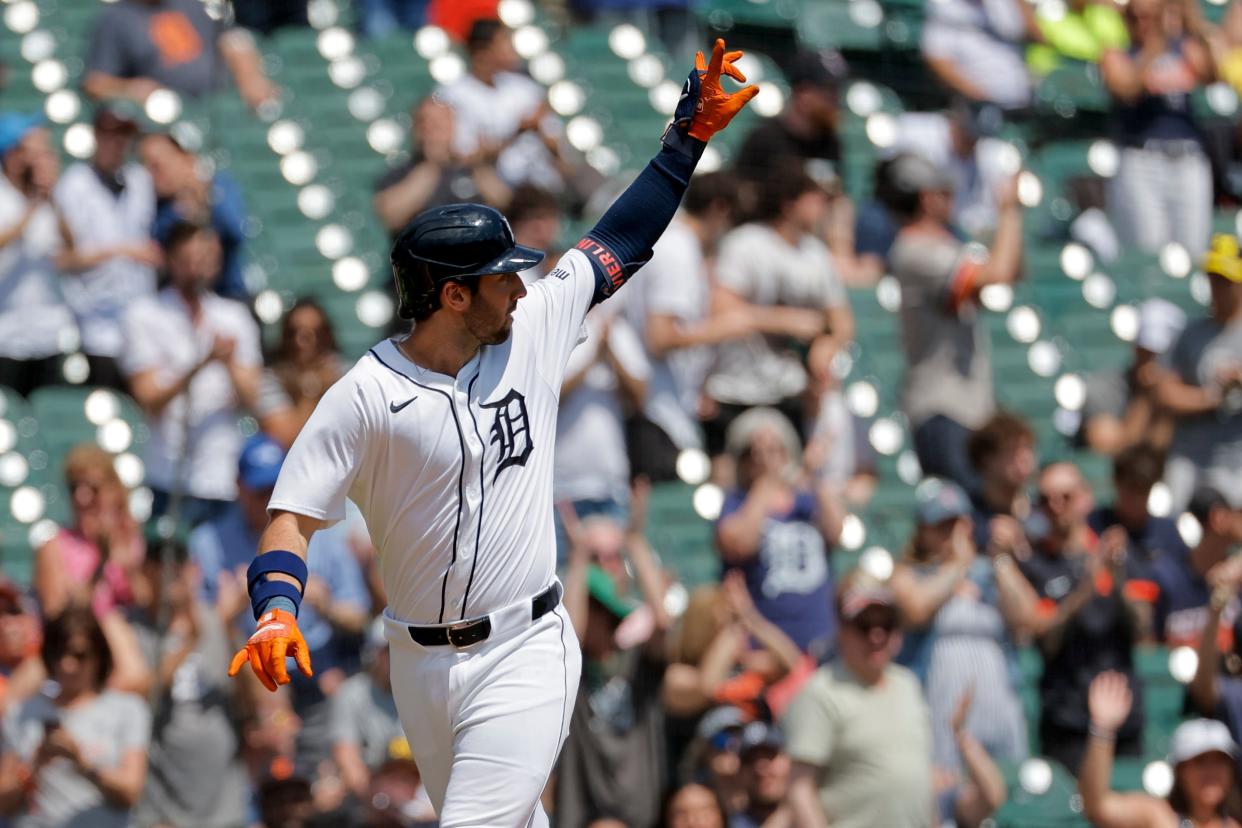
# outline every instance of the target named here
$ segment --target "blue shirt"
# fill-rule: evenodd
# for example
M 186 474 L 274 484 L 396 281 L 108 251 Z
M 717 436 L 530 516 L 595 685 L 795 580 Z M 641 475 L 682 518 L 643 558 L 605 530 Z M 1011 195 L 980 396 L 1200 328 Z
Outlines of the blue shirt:
M 1169 553 L 1184 554 L 1187 548 L 1173 519 L 1149 516 L 1142 528 L 1134 531 L 1127 529 L 1129 541 L 1127 552 L 1129 557 L 1136 557 L 1146 562 L 1151 563 Z M 1102 507 L 1093 511 L 1088 517 L 1088 525 L 1098 536 L 1114 525 L 1121 525 L 1121 521 L 1112 507 Z
M 243 275 L 246 210 L 239 185 L 226 172 L 217 172 L 211 184 L 211 225 L 220 240 L 222 255 L 222 267 L 220 277 L 214 287 L 217 294 L 246 302 L 248 295 Z M 157 203 L 151 236 L 164 245 L 173 227 L 185 219 L 171 199 L 162 199 Z
M 1190 562 L 1190 552 L 1183 547 L 1179 552 L 1165 555 L 1155 561 L 1152 566 L 1160 592 L 1156 602 L 1153 620 L 1155 634 L 1160 641 L 1170 647 L 1183 646 L 1198 647 L 1209 612 L 1210 589 L 1204 577 L 1193 569 Z M 1224 653 L 1232 652 L 1233 624 L 1238 615 L 1238 602 L 1235 597 L 1226 605 L 1219 622 L 1220 631 L 1218 641 Z
M 248 567 L 255 555 L 259 538 L 246 523 L 240 507 L 233 503 L 221 518 L 202 524 L 190 534 L 189 553 L 202 572 L 201 599 L 214 605 L 218 590 L 218 579 L 221 571 Z M 308 549 L 309 574 L 322 578 L 327 585 L 334 602 L 343 602 L 365 611 L 370 605 L 370 598 L 360 566 L 348 546 L 348 521 L 343 521 L 314 534 Z M 335 652 L 333 627 L 307 603 L 303 603 L 298 614 L 298 626 L 306 641 L 317 671 L 336 664 L 340 654 Z M 252 622 L 243 618 L 246 634 L 252 633 Z
M 818 517 L 814 494 L 805 491 L 796 493 L 792 507 L 786 514 L 769 516 L 762 529 L 758 554 L 748 561 L 732 568 L 742 572 L 757 610 L 785 633 L 805 652 L 813 642 L 834 641 L 837 625 L 833 607 L 833 592 L 828 550 L 816 522 Z M 746 492 L 735 491 L 727 497 L 720 516 L 722 520 L 740 509 L 746 497 Z

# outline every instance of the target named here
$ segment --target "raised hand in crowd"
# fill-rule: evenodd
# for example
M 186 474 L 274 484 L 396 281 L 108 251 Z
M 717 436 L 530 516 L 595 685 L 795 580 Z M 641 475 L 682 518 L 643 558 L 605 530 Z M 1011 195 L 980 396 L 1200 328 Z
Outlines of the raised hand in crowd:
M 1009 793 L 1002 773 L 984 746 L 972 736 L 965 725 L 974 699 L 975 691 L 973 685 L 963 692 L 954 709 L 950 722 L 952 732 L 965 773 L 964 777 L 950 780 L 959 789 L 954 799 L 952 816 L 958 828 L 976 828 L 1004 804 Z

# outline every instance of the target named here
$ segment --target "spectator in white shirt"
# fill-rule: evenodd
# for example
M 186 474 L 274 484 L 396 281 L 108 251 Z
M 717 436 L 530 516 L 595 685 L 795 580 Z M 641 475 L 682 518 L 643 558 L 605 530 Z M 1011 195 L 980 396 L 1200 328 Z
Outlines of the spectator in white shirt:
M 732 175 L 716 172 L 694 176 L 683 202 L 683 208 L 654 247 L 654 256 L 626 288 L 626 316 L 642 338 L 651 373 L 642 407 L 627 423 L 627 436 L 632 474 L 645 476 L 653 482 L 677 479 L 676 462 L 680 450 L 704 448 L 697 417 L 703 381 L 712 361 L 709 346 L 750 334 L 754 330 L 750 315 L 743 312 L 708 317 L 710 290 L 708 261 L 720 239 L 732 226 L 738 181 Z
M 721 240 L 711 301 L 711 317 L 717 320 L 747 314 L 752 326 L 750 330 L 717 346 L 715 364 L 704 384 L 710 414 L 704 423 L 709 454 L 718 455 L 723 452 L 724 434 L 732 420 L 748 408 L 759 405 L 775 406 L 803 434 L 809 378 L 829 372 L 835 353 L 853 338 L 853 320 L 844 286 L 828 249 L 815 233 L 827 216 L 830 195 L 795 162 L 777 168 L 762 183 L 756 210 L 760 220 L 737 227 Z
M 59 171 L 57 157 L 38 115 L 7 114 L 0 116 L 0 318 L 0 384 L 25 395 L 36 388 L 61 381 L 61 350 L 77 341 L 74 321 L 59 292 L 57 265 L 65 246 L 58 216 L 48 200 Z
M 243 437 L 236 422 L 244 410 L 253 410 L 262 365 L 258 328 L 245 305 L 210 292 L 209 286 L 220 273 L 219 241 L 209 229 L 184 223 L 170 231 L 167 247 L 169 285 L 156 295 L 134 301 L 124 318 L 125 347 L 122 366 L 131 384 L 132 394 L 147 414 L 151 437 L 146 447 L 147 482 L 155 494 L 154 514 L 167 513 L 174 492 L 183 496 L 180 516 L 194 525 L 223 512 L 236 495 L 236 470 Z
M 1020 108 L 1030 104 L 1031 86 L 1023 58 L 1022 45 L 1034 23 L 1033 15 L 1026 15 L 1021 0 L 944 0 L 926 5 L 927 16 L 922 32 L 921 50 L 928 66 L 936 78 L 953 92 L 973 100 L 995 103 L 1007 109 Z
M 499 20 L 475 21 L 466 41 L 470 69 L 460 79 L 438 89 L 436 95 L 451 106 L 456 113 L 454 151 L 462 158 L 499 151 L 495 167 L 501 179 L 511 186 L 523 183 L 533 183 L 559 193 L 564 187 L 564 164 L 560 163 L 558 139 L 561 128 L 559 120 L 547 107 L 544 88 L 520 71 L 520 59 L 513 45 L 510 31 Z
M 78 319 L 83 349 L 90 366 L 89 384 L 124 388 L 124 379 L 117 364 L 123 344 L 121 319 L 127 308 L 137 300 L 155 293 L 155 268 L 161 260 L 160 249 L 150 236 L 155 214 L 155 196 L 150 174 L 139 164 L 129 160 L 138 132 L 137 124 L 126 105 L 117 103 L 99 108 L 94 119 L 96 149 L 91 161 L 74 163 L 65 172 L 53 191 L 53 201 L 76 243 L 77 254 L 62 283 L 66 301 Z
M 572 352 L 562 385 L 554 457 L 554 499 L 572 504 L 579 518 L 601 513 L 624 523 L 628 511 L 630 471 L 626 450 L 623 410 L 643 399 L 649 371 L 640 340 L 619 309 L 601 305 L 590 312 L 583 323 L 589 337 Z M 567 542 L 558 524 L 558 548 L 567 554 Z

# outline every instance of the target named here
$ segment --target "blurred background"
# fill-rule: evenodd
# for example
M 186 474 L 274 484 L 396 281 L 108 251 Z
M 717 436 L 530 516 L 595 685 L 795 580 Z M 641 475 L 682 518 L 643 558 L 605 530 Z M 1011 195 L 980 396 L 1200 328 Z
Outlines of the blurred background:
M 274 695 L 223 676 L 229 655 L 253 630 L 244 581 L 283 455 L 327 388 L 379 339 L 402 334 L 387 257 L 389 239 L 423 208 L 479 200 L 506 212 L 519 242 L 550 251 L 528 284 L 549 271 L 656 152 L 694 54 L 723 36 L 760 95 L 705 151 L 681 211 L 633 283 L 591 313 L 562 390 L 556 452 L 558 560 L 587 658 L 572 731 L 545 798 L 555 826 L 974 825 L 1012 826 L 1210 824 L 1242 817 L 1235 739 L 1242 728 L 1242 652 L 1236 650 L 1242 539 L 1242 258 L 1240 254 L 1242 6 L 1225 0 L 154 0 L 4 0 L 0 45 L 0 824 L 190 826 L 435 825 L 390 696 L 377 559 L 360 514 L 315 537 L 301 622 L 317 672 Z

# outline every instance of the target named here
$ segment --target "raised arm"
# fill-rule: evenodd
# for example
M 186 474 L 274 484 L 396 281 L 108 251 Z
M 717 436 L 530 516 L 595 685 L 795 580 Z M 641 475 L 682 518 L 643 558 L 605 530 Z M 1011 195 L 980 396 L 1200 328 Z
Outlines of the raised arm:
M 1110 788 L 1116 733 L 1130 713 L 1132 698 L 1125 676 L 1115 672 L 1105 672 L 1097 676 L 1090 685 L 1088 703 L 1090 715 L 1089 737 L 1079 776 L 1079 792 L 1082 798 L 1084 814 L 1092 825 L 1102 828 L 1138 828 L 1159 824 L 1161 802 L 1146 794 L 1113 792 Z
M 758 93 L 758 87 L 749 86 L 729 95 L 720 85 L 722 72 L 743 83 L 746 76 L 732 64 L 743 54 L 739 51 L 726 53 L 724 41 L 717 38 L 709 65 L 700 53 L 683 89 L 673 121 L 664 134 L 662 149 L 577 246 L 592 262 L 596 271 L 597 283 L 593 301 L 597 303 L 609 297 L 651 257 L 653 247 L 672 219 L 688 186 L 691 175 L 709 139 L 726 126 L 748 101 Z

